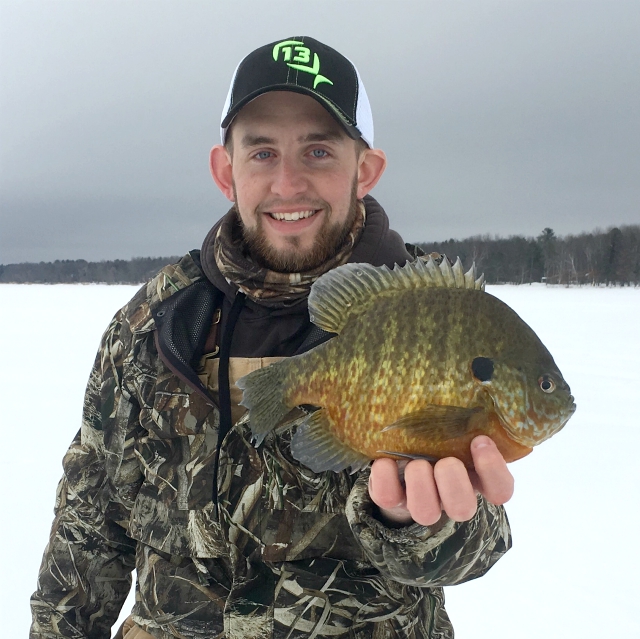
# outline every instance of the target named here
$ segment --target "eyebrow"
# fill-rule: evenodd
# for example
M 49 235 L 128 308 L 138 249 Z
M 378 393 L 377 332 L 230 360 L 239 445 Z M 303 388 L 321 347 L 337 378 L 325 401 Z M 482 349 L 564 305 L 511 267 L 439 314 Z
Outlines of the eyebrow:
M 298 139 L 298 142 L 306 143 L 307 142 L 339 141 L 346 137 L 341 131 L 335 130 L 333 131 L 328 131 L 315 133 L 311 133 Z
M 339 141 L 347 137 L 342 132 L 337 130 L 335 131 L 327 131 L 311 133 L 305 136 L 299 137 L 297 141 L 300 143 Z M 276 139 L 263 136 L 249 134 L 243 135 L 241 142 L 241 147 L 248 148 L 263 145 L 271 145 L 276 144 Z
M 250 147 L 254 146 L 274 144 L 275 140 L 271 138 L 264 136 L 258 136 L 247 134 L 242 137 L 241 143 L 241 147 Z

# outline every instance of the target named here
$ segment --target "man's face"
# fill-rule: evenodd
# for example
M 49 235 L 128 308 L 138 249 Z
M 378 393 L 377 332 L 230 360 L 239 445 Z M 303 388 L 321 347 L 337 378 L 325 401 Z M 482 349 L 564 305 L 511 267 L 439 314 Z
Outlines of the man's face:
M 242 222 L 244 238 L 253 257 L 262 265 L 277 271 L 290 272 L 304 271 L 317 267 L 335 254 L 353 225 L 357 209 L 359 156 L 356 143 L 317 101 L 308 96 L 291 92 L 270 92 L 249 103 L 237 116 L 231 129 L 232 141 L 231 157 L 234 199 Z

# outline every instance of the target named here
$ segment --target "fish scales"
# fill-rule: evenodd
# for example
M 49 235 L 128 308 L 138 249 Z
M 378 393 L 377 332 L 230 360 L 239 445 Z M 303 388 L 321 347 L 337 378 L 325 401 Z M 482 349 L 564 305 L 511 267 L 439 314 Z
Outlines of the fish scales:
M 301 358 L 291 367 L 287 382 L 286 403 L 291 406 L 310 404 L 327 408 L 337 436 L 353 445 L 357 445 L 372 457 L 380 457 L 379 450 L 397 450 L 401 452 L 423 452 L 425 445 L 419 437 L 406 431 L 382 433 L 382 428 L 406 414 L 415 412 L 430 404 L 443 405 L 470 405 L 474 400 L 478 389 L 459 364 L 459 352 L 451 348 L 450 343 L 457 343 L 465 327 L 451 322 L 448 315 L 456 316 L 455 304 L 464 305 L 464 300 L 451 300 L 451 291 L 429 290 L 430 307 L 425 311 L 418 313 L 424 302 L 424 291 L 407 291 L 402 294 L 381 299 L 376 309 L 376 316 L 385 320 L 378 325 L 374 325 L 369 314 L 363 315 L 345 327 L 341 340 L 331 340 L 318 349 L 313 358 Z M 421 340 L 416 344 L 414 334 L 404 329 L 402 318 L 394 312 L 400 304 L 407 315 L 414 315 Z M 475 291 L 454 291 L 458 293 L 475 295 Z
M 316 470 L 362 467 L 370 459 L 383 456 L 423 456 L 434 459 L 454 454 L 471 467 L 469 444 L 477 434 L 491 435 L 508 462 L 526 455 L 532 447 L 561 429 L 575 409 L 569 390 L 552 358 L 533 331 L 508 306 L 482 290 L 473 269 L 464 274 L 458 261 L 454 267 L 439 267 L 431 260 L 428 264 L 407 265 L 392 271 L 365 265 L 345 265 L 324 276 L 315 283 L 309 303 L 312 319 L 323 328 L 339 333 L 337 337 L 304 354 L 252 373 L 238 382 L 244 390 L 243 404 L 248 407 L 250 424 L 257 443 L 295 406 L 306 405 L 321 407 L 298 428 L 291 443 L 294 456 Z M 539 387 L 543 380 L 559 390 L 554 398 L 546 397 Z

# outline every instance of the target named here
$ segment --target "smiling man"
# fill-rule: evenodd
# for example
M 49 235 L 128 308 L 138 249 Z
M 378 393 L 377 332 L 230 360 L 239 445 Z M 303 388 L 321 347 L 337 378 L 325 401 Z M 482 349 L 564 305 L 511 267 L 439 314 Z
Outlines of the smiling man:
M 289 91 L 274 91 L 260 95 L 244 107 L 235 118 L 227 147 L 215 146 L 211 154 L 211 169 L 214 179 L 223 193 L 234 202 L 242 223 L 242 232 L 247 249 L 262 266 L 283 272 L 298 272 L 320 267 L 339 252 L 359 215 L 358 203 L 373 187 L 383 172 L 386 162 L 383 152 L 353 141 L 323 106 L 309 96 Z
M 221 118 L 221 144 L 211 149 L 210 168 L 216 184 L 233 205 L 207 235 L 201 250 L 188 253 L 178 264 L 167 266 L 116 314 L 106 332 L 88 384 L 81 429 L 66 454 L 53 527 L 32 601 L 32 637 L 108 638 L 130 586 L 130 570 L 137 568 L 136 604 L 117 636 L 127 639 L 298 637 L 453 637 L 441 588 L 483 575 L 510 546 L 510 532 L 502 505 L 513 493 L 513 479 L 491 439 L 479 436 L 470 444 L 476 472 L 470 473 L 459 460 L 397 462 L 381 458 L 359 474 L 310 471 L 290 455 L 290 427 L 270 436 L 255 448 L 235 382 L 245 374 L 281 358 L 301 353 L 331 337 L 311 325 L 306 304 L 310 287 L 321 274 L 350 261 L 392 266 L 417 257 L 390 228 L 386 212 L 369 194 L 386 168 L 385 154 L 373 146 L 373 122 L 366 92 L 353 64 L 336 51 L 309 37 L 273 42 L 249 54 L 236 69 Z

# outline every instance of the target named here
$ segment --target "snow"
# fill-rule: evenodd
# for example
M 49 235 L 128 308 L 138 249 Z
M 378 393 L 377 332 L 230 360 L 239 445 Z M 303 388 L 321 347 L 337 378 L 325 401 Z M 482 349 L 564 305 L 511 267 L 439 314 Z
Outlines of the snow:
M 636 411 L 640 382 L 640 288 L 567 288 L 534 286 L 488 286 L 489 291 L 511 305 L 536 331 L 554 356 L 576 398 L 577 412 L 562 432 L 511 467 L 516 479 L 516 494 L 507 507 L 514 535 L 514 547 L 485 577 L 446 590 L 447 606 L 459 639 L 554 639 L 640 636 L 636 578 L 640 571 L 638 546 L 640 489 L 640 430 Z M 3 450 L 9 451 L 0 470 L 3 525 L 0 530 L 5 636 L 26 636 L 30 621 L 29 597 L 35 588 L 37 571 L 47 539 L 62 455 L 79 427 L 84 386 L 102 333 L 114 312 L 134 294 L 136 286 L 68 285 L 0 285 L 0 385 L 4 405 L 1 418 Z M 123 611 L 130 611 L 131 599 Z

